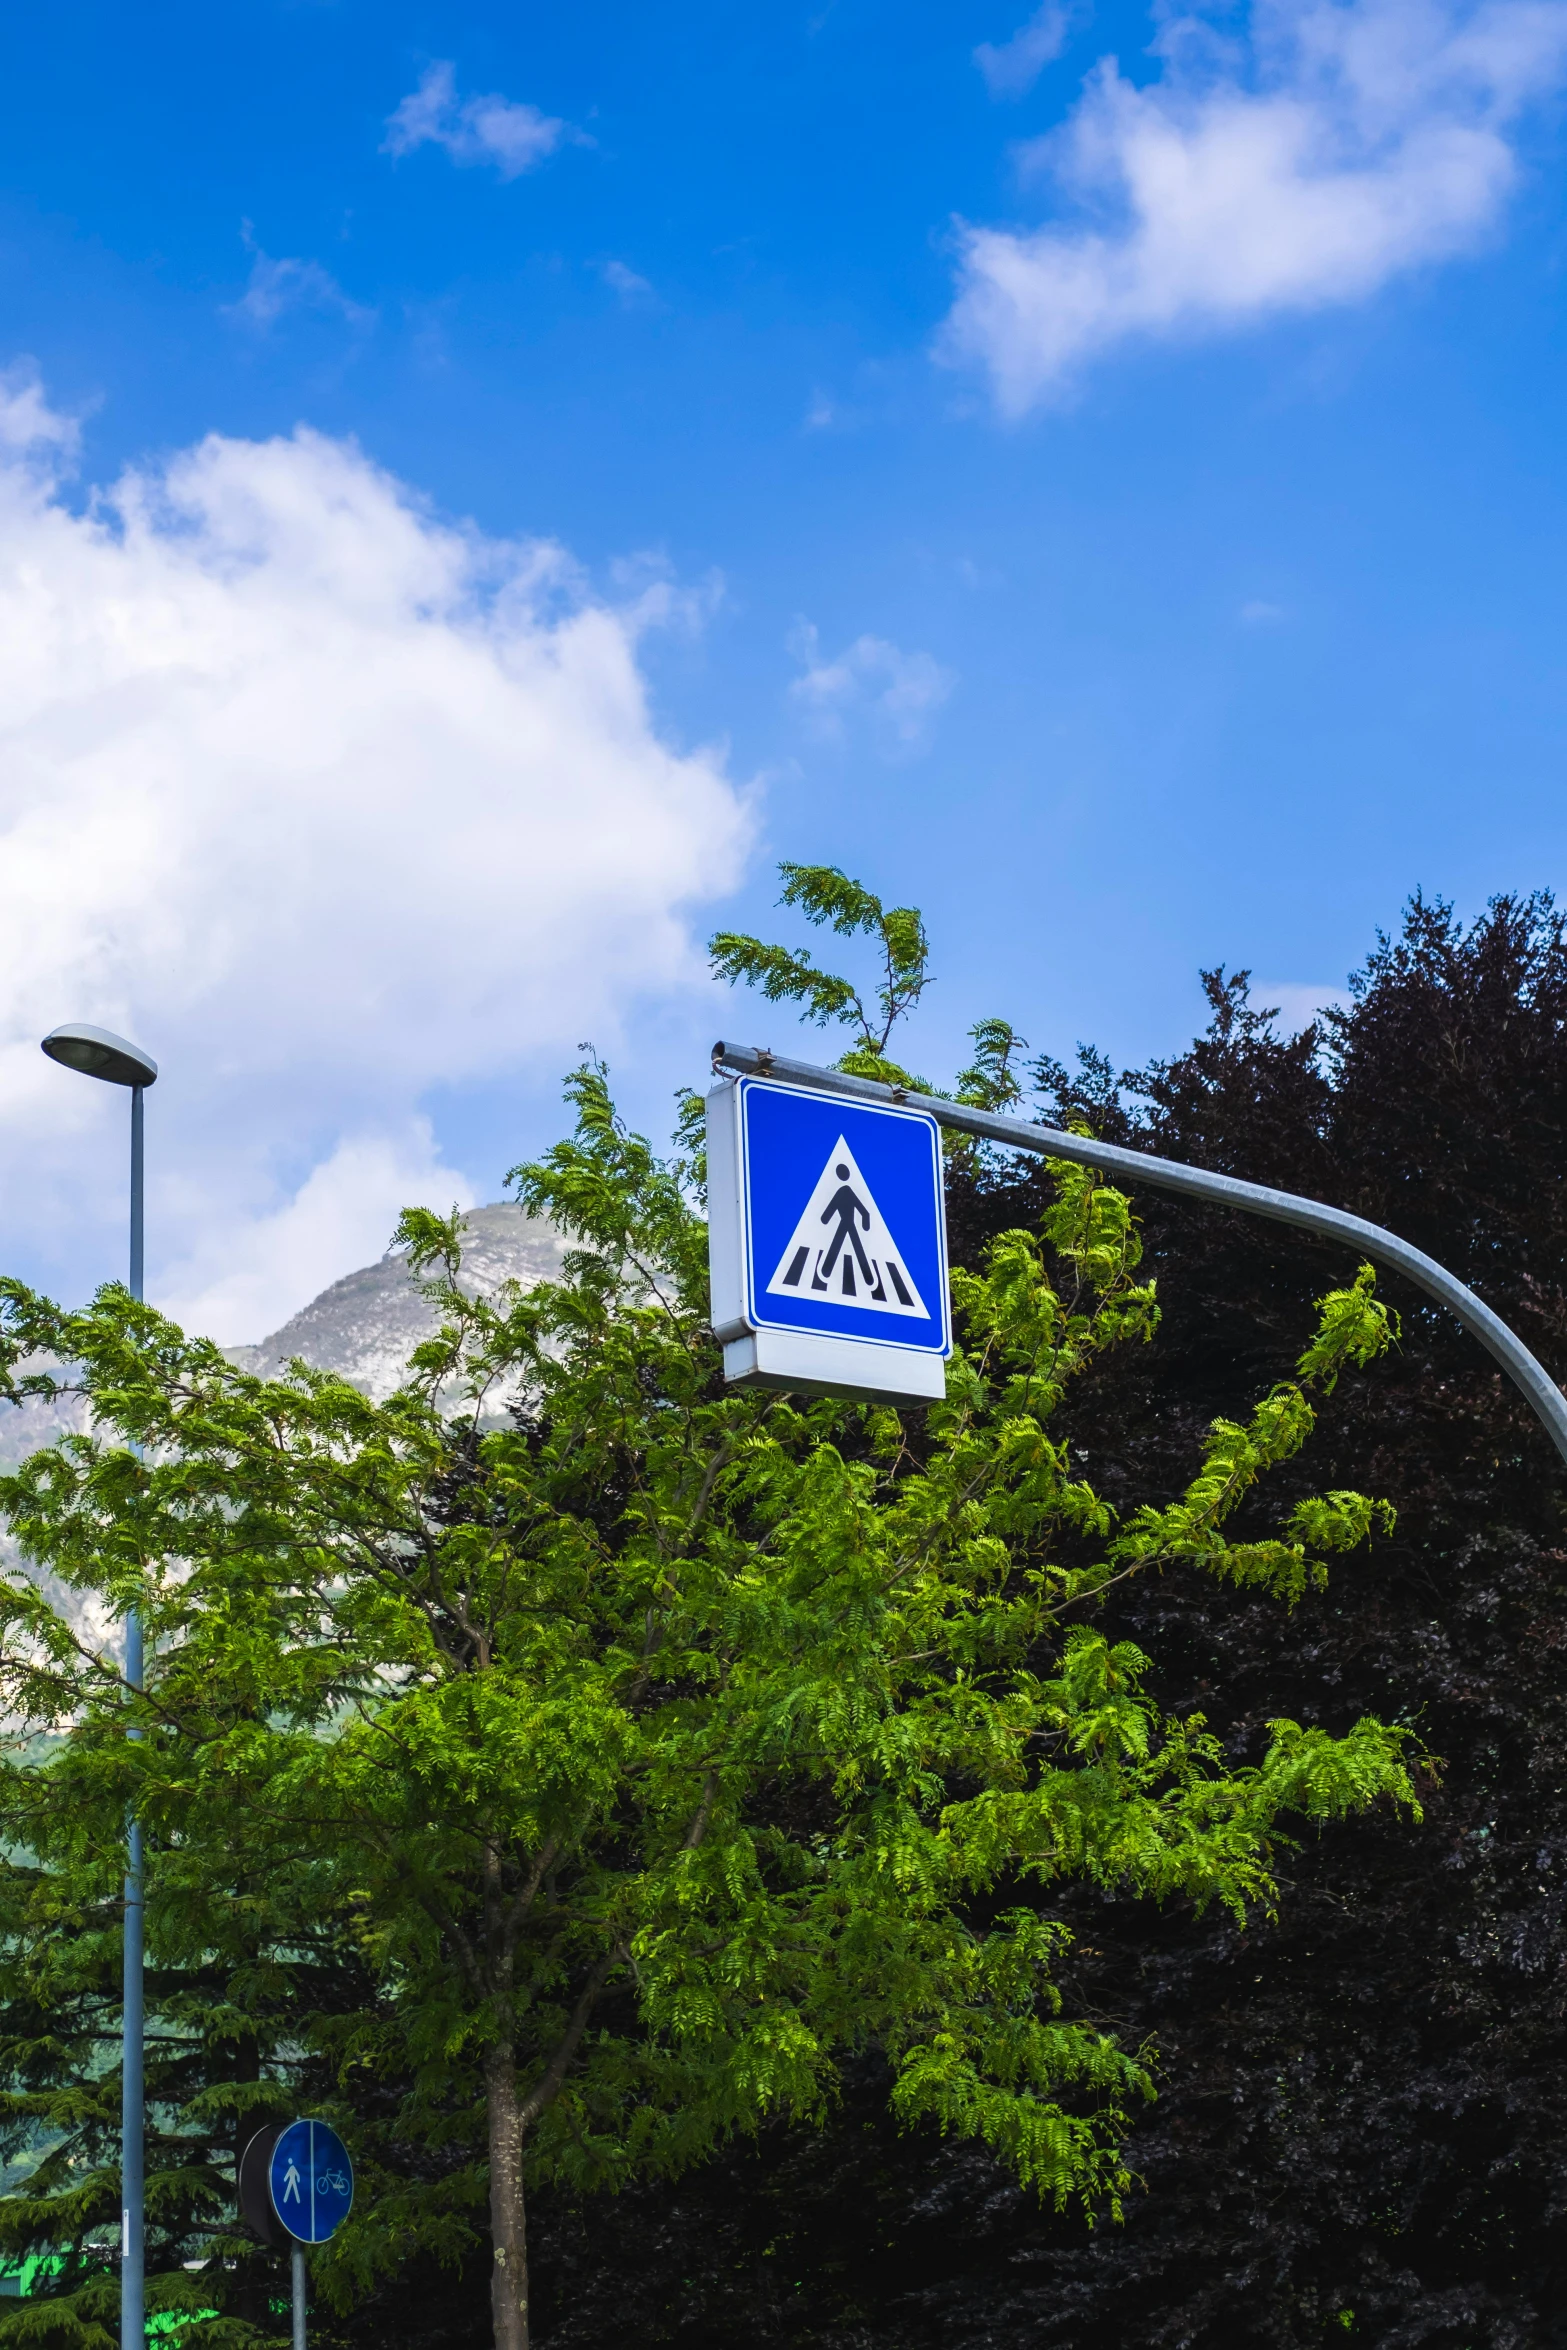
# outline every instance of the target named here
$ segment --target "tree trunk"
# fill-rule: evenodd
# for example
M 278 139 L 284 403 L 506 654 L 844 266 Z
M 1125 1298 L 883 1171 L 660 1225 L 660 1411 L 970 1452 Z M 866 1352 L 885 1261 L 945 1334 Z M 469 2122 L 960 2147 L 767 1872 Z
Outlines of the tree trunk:
M 490 2179 L 490 2210 L 493 2247 L 492 2304 L 495 2350 L 530 2350 L 530 2335 L 525 2204 L 523 2177 L 523 2129 L 516 2086 L 514 2049 L 509 2041 L 492 2044 L 485 2057 Z

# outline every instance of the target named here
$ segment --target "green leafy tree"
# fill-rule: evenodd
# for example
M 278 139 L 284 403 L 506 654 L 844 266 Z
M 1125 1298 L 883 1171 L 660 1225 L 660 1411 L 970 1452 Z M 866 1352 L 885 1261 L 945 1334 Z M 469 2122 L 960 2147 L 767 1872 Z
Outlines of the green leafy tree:
M 708 943 L 714 976 L 755 988 L 767 1001 L 797 1004 L 814 1024 L 848 1026 L 854 1039 L 834 1066 L 848 1074 L 932 1089 L 887 1055 L 893 1029 L 916 1008 L 930 980 L 928 939 L 922 916 L 913 908 L 886 909 L 878 897 L 837 868 L 784 862 L 778 867 L 784 883 L 779 904 L 800 908 L 811 922 L 844 937 L 870 936 L 880 948 L 882 969 L 873 989 L 820 969 L 807 952 L 785 948 L 744 933 L 719 932 Z M 1020 1103 L 1025 1092 L 1014 1063 L 1028 1044 L 1004 1019 L 993 1017 L 979 1020 L 969 1032 L 975 1048 L 973 1062 L 958 1074 L 955 1099 L 1001 1113 Z M 973 1146 L 961 1141 L 954 1147 L 973 1156 Z
M 203 2319 L 199 2338 L 212 2345 L 249 2340 L 280 2296 L 279 2264 L 237 2225 L 233 2183 L 236 2152 L 261 2123 L 342 2102 L 330 2061 L 300 2038 L 300 2022 L 373 2001 L 375 1989 L 339 1916 L 314 1898 L 320 1873 L 311 1854 L 258 1853 L 251 1831 L 252 1809 L 236 1784 L 227 1826 L 212 1813 L 159 1848 L 158 1928 L 147 1978 L 147 2220 L 154 2307 L 163 2321 Z M 0 1786 L 8 1848 L 0 1868 L 0 2147 L 13 2170 L 0 2205 L 0 2251 L 13 2265 L 36 2255 L 46 2264 L 23 2301 L 0 2305 L 3 2339 L 67 2350 L 109 2350 L 118 2338 L 121 1898 L 124 1866 L 115 1793 L 129 1791 L 118 1725 L 106 1711 L 64 1741 L 45 1766 L 9 1763 Z M 55 1684 L 68 1695 L 78 1672 L 71 1665 Z
M 527 2181 L 602 2188 L 677 2169 L 773 2116 L 822 2117 L 845 2059 L 874 2046 L 891 2063 L 895 2112 L 986 2143 L 1045 2198 L 1117 2209 L 1128 2113 L 1152 2088 L 1145 2054 L 1064 2007 L 1050 1887 L 1069 1877 L 1156 1899 L 1267 1905 L 1278 1820 L 1413 1802 L 1400 1732 L 1366 1718 L 1341 1735 L 1277 1720 L 1256 1760 L 1240 1765 L 1200 1716 L 1165 1717 L 1146 1694 L 1147 1658 L 1094 1626 L 1096 1597 L 1116 1577 L 1190 1566 L 1289 1598 L 1374 1527 L 1376 1505 L 1345 1491 L 1299 1500 L 1270 1534 L 1227 1532 L 1236 1508 L 1311 1432 L 1314 1395 L 1389 1339 L 1368 1273 L 1327 1299 L 1298 1375 L 1213 1432 L 1183 1496 L 1115 1520 L 1049 1431 L 1072 1379 L 1154 1326 L 1127 1201 L 1064 1163 L 1041 1232 L 1002 1233 L 983 1271 L 955 1279 L 964 1337 L 944 1404 L 916 1413 L 726 1389 L 708 1322 L 705 1232 L 681 1172 L 621 1125 L 597 1066 L 572 1079 L 576 1132 L 515 1179 L 523 1204 L 574 1236 L 561 1281 L 483 1303 L 462 1287 L 458 1222 L 411 1212 L 402 1234 L 445 1319 L 385 1405 L 304 1366 L 262 1383 L 111 1287 L 78 1314 L 5 1283 L 0 1366 L 8 1394 L 51 1393 L 67 1361 L 106 1433 L 69 1439 L 0 1482 L 0 1508 L 31 1559 L 69 1588 L 145 1613 L 152 1661 L 141 1697 L 18 1575 L 4 1586 L 3 1704 L 54 1744 L 14 1758 L 3 1783 L 13 1879 L 30 1878 L 0 1920 L 19 1949 L 74 1832 L 107 1869 L 126 1802 L 147 1826 L 152 1962 L 204 1966 L 231 1950 L 298 1994 L 293 2043 L 269 2039 L 270 2100 L 307 2067 L 352 2137 L 365 2082 L 399 2083 L 397 2111 L 359 2139 L 366 2193 L 317 2275 L 342 2306 L 420 2246 L 455 2257 L 487 2200 L 496 2350 L 528 2345 Z M 796 869 L 801 903 L 851 930 L 883 925 L 891 1000 L 923 985 L 923 928 L 824 868 Z M 81 2247 L 100 2210 L 59 2165 L 14 2206 L 9 2243 Z M 352 1954 L 358 1997 L 310 1998 L 304 1922 Z M 192 2324 L 192 2342 L 254 2339 L 233 2310 Z M 0 2338 L 41 2340 L 44 2307 L 0 2320 Z M 220 2302 L 227 2254 L 217 2225 L 202 2305 Z M 157 2280 L 166 2306 L 194 2306 L 188 2274 Z M 66 2098 L 18 2117 L 69 2126 Z M 113 1959 L 108 1892 L 94 1930 Z
M 874 986 L 862 988 L 847 978 L 820 970 L 807 952 L 766 943 L 746 933 L 719 932 L 708 944 L 714 975 L 755 988 L 767 1001 L 799 1004 L 805 1017 L 822 1027 L 836 1024 L 850 1027 L 854 1040 L 835 1065 L 848 1074 L 910 1083 L 909 1074 L 886 1055 L 894 1027 L 914 1009 L 931 980 L 927 932 L 916 908 L 886 908 L 878 897 L 836 867 L 783 862 L 779 868 L 784 884 L 779 903 L 800 909 L 809 921 L 846 938 L 865 936 L 878 942 L 882 968 Z
M 1023 1100 L 1024 1088 L 1014 1065 L 1015 1057 L 1027 1049 L 1027 1041 L 1002 1018 L 981 1019 L 969 1032 L 976 1050 L 972 1064 L 959 1073 L 955 1098 L 960 1102 L 1001 1114 L 1012 1110 Z

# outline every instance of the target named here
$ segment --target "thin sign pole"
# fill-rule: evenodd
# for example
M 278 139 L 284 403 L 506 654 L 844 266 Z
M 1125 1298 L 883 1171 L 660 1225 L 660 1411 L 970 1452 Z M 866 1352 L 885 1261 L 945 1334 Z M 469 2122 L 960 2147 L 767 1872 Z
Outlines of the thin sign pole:
M 292 2283 L 292 2350 L 307 2350 L 307 2319 L 306 2266 L 304 2246 L 296 2240 L 292 2246 L 291 2261 Z
M 127 1866 L 124 1887 L 122 2050 L 122 2236 L 120 2350 L 145 2350 L 144 2141 L 144 1949 L 143 1842 L 140 1821 L 132 1813 L 127 1820 Z M 140 1301 L 144 1286 L 144 1087 L 134 1086 L 131 1106 L 130 1291 Z M 132 1609 L 126 1621 L 126 1681 L 134 1691 L 144 1686 L 143 1630 L 139 1611 Z M 141 1732 L 132 1727 L 129 1736 L 139 1739 Z

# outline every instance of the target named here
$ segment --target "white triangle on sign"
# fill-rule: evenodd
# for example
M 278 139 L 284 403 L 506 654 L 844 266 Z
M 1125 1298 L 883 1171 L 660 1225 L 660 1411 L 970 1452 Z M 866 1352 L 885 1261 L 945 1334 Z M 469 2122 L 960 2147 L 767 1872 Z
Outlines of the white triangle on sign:
M 769 1295 L 808 1298 L 901 1317 L 931 1319 L 914 1281 L 845 1139 L 840 1136 L 802 1211 L 766 1290 Z

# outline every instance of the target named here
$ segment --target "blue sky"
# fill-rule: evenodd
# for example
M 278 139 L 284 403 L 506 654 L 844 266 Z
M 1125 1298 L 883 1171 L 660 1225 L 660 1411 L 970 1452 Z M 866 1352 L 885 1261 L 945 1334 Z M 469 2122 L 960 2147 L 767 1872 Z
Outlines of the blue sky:
M 1296 1007 L 1337 986 L 1416 885 L 1476 909 L 1490 892 L 1561 883 L 1563 698 L 1562 0 L 1351 0 L 1198 13 L 966 4 L 422 9 L 336 0 L 131 13 L 67 1 L 10 22 L 0 105 L 0 305 L 19 481 L 0 528 L 0 620 L 28 650 L 0 663 L 0 832 L 16 957 L 0 1072 L 12 1136 L 0 1162 L 8 1262 L 71 1291 L 116 1268 L 117 1108 L 26 1059 L 54 1017 L 132 1025 L 169 1058 L 150 1254 L 167 1300 L 223 1338 L 247 1338 L 378 1246 L 397 1196 L 494 1195 L 502 1169 L 554 1130 L 554 1082 L 579 1034 L 606 1046 L 635 1112 L 653 1123 L 719 1028 L 783 1041 L 784 1023 L 706 989 L 689 947 L 715 925 L 769 927 L 777 857 L 833 860 L 930 916 L 938 973 L 910 1052 L 934 1076 L 954 1068 L 970 1021 L 1000 1011 L 1051 1051 L 1091 1037 L 1124 1062 L 1177 1048 L 1199 1019 L 1198 965 L 1246 964 Z M 380 661 L 419 692 L 377 735 Z M 509 594 L 529 617 L 469 656 Z M 550 680 L 570 626 L 568 716 Z M 464 730 L 493 691 L 483 748 Z M 420 878 L 446 860 L 427 920 Z

